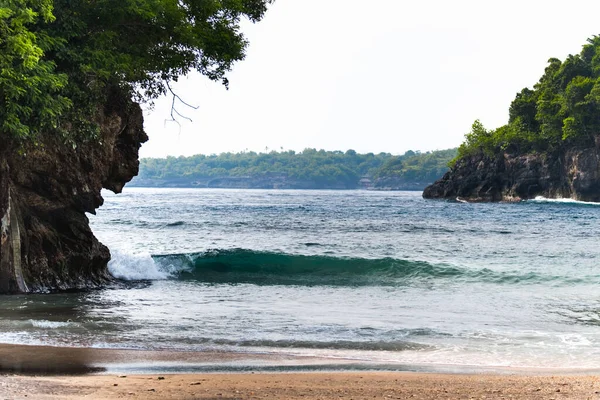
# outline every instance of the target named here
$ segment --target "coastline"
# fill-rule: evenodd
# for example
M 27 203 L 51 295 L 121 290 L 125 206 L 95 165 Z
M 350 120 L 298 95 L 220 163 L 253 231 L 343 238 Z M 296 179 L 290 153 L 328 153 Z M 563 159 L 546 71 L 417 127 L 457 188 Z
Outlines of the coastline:
M 387 373 L 465 376 L 471 375 L 510 376 L 596 376 L 600 377 L 600 369 L 584 368 L 547 368 L 448 364 L 441 363 L 429 364 L 384 363 L 359 359 L 300 355 L 291 353 L 230 351 L 226 350 L 184 351 L 165 349 L 153 350 L 86 347 L 60 347 L 40 345 L 8 344 L 0 344 L 0 374 L 9 374 L 26 376 L 43 375 L 65 376 L 90 375 L 137 375 L 168 374 L 177 375 L 212 374 L 234 374 L 257 373 L 261 374 L 328 373 Z
M 384 366 L 370 365 L 366 365 L 364 370 L 352 369 L 359 365 L 348 360 L 336 360 L 335 364 L 324 359 L 272 354 L 257 354 L 226 352 L 185 352 L 53 347 L 0 344 L 0 398 L 69 399 L 84 398 L 91 399 L 125 398 L 138 399 L 218 399 L 317 399 L 342 398 L 363 399 L 382 398 L 411 399 L 458 398 L 583 399 L 600 397 L 600 375 L 598 371 L 578 370 L 489 369 L 485 368 L 457 369 L 421 369 L 417 366 L 386 370 Z M 214 366 L 226 367 L 220 370 Z

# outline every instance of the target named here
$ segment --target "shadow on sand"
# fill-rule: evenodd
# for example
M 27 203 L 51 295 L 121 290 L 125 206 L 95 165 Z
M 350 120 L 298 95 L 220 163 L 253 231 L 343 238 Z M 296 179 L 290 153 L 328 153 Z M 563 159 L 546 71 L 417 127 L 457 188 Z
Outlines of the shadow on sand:
M 29 375 L 80 375 L 92 373 L 103 372 L 105 368 L 93 366 L 91 362 L 93 355 L 90 349 L 80 348 L 60 348 L 37 346 L 7 345 L 0 345 L 0 372 L 7 373 L 13 373 Z

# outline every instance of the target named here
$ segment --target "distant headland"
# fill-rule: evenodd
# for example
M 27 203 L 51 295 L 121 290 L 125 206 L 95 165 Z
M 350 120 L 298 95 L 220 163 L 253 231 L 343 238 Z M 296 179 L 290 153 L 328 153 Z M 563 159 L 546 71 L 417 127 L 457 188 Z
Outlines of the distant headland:
M 563 62 L 555 58 L 550 59 L 543 75 L 533 89 L 526 88 L 519 92 L 510 106 L 508 124 L 494 130 L 486 130 L 479 121 L 475 121 L 463 144 L 459 147 L 456 159 L 452 161 L 450 170 L 439 180 L 424 190 L 423 197 L 430 198 L 463 199 L 467 201 L 515 201 L 543 196 L 550 198 L 570 198 L 578 200 L 600 202 L 600 37 L 593 36 L 578 55 L 569 55 Z
M 271 189 L 357 189 L 380 190 L 422 190 L 441 176 L 448 170 L 448 162 L 456 156 L 458 149 L 453 149 L 425 152 L 408 151 L 402 155 L 393 155 L 389 153 L 375 153 L 360 154 L 353 150 L 343 151 L 330 151 L 311 149 L 306 149 L 301 152 L 289 151 L 262 153 L 251 152 L 233 153 L 222 153 L 218 155 L 199 155 L 188 157 L 146 158 L 141 160 L 139 176 L 132 180 L 130 187 L 181 187 L 214 188 Z

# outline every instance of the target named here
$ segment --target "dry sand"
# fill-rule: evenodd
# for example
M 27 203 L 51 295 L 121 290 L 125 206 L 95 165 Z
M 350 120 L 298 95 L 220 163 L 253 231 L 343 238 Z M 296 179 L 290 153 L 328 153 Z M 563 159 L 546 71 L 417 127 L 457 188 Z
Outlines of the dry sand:
M 0 376 L 0 398 L 14 399 L 236 399 L 463 399 L 600 399 L 600 378 L 595 376 L 551 376 L 453 375 L 407 373 L 375 373 L 342 373 L 218 374 L 160 375 L 127 376 L 123 377 L 102 375 L 70 376 Z
M 98 370 L 98 365 L 120 365 L 169 362 L 180 363 L 228 363 L 248 360 L 248 355 L 232 353 L 189 353 L 57 348 L 48 347 L 0 345 L 0 379 L 0 399 L 241 399 L 510 399 L 600 399 L 600 375 L 568 375 L 554 376 L 533 371 L 506 371 L 502 374 L 444 374 L 401 372 L 340 372 L 272 373 L 189 374 L 118 375 L 110 373 L 89 374 Z M 272 357 L 256 355 L 254 361 L 273 362 Z M 290 365 L 294 359 L 278 358 L 277 362 Z

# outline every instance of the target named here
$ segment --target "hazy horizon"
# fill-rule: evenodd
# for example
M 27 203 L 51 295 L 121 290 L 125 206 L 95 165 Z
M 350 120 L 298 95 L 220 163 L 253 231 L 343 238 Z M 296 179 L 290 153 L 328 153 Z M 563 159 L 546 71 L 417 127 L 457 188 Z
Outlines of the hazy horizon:
M 588 37 L 600 32 L 595 17 L 600 10 L 600 4 L 589 0 L 574 1 L 571 8 L 579 11 L 576 18 L 571 18 L 558 1 L 532 1 L 525 3 L 514 0 L 492 3 L 463 0 L 450 3 L 435 0 L 413 3 L 376 0 L 365 6 L 364 2 L 335 0 L 324 3 L 313 0 L 286 2 L 279 0 L 272 5 L 263 21 L 255 25 L 244 23 L 243 30 L 250 43 L 246 59 L 236 65 L 229 75 L 230 90 L 196 75 L 183 78 L 173 87 L 186 102 L 199 106 L 196 111 L 179 104 L 178 111 L 194 120 L 168 124 L 171 99 L 159 99 L 154 110 L 146 110 L 145 126 L 151 140 L 141 150 L 141 157 L 158 157 L 248 151 L 317 149 L 400 154 L 408 150 L 430 151 L 457 147 L 475 119 L 480 119 L 487 128 L 495 128 L 507 122 L 509 105 L 517 92 L 536 83 L 551 57 L 563 59 L 569 54 L 578 53 Z

